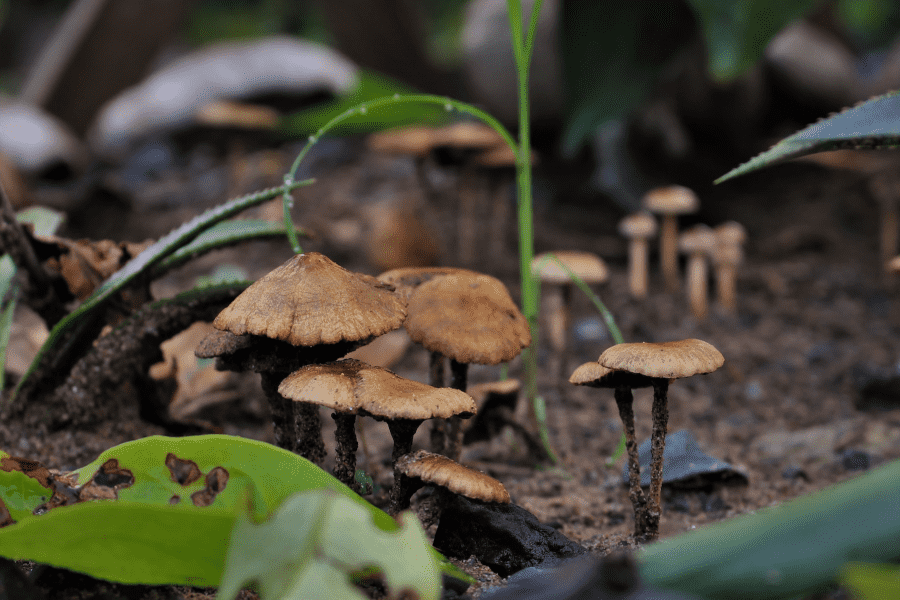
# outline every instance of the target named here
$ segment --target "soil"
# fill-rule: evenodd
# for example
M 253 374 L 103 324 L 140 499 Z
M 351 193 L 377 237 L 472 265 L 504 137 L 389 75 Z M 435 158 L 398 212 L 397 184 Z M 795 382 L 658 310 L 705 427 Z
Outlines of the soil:
M 665 294 L 654 254 L 649 297 L 641 301 L 630 298 L 626 282 L 626 247 L 614 229 L 623 212 L 611 203 L 589 198 L 574 184 L 556 180 L 553 165 L 538 167 L 535 228 L 536 250 L 576 249 L 596 252 L 610 264 L 610 281 L 594 288 L 615 318 L 626 341 L 662 341 L 696 337 L 714 345 L 726 358 L 725 366 L 712 374 L 675 381 L 669 388 L 669 431 L 690 430 L 706 453 L 728 463 L 746 476 L 746 484 L 709 481 L 691 490 L 664 488 L 661 536 L 666 537 L 818 490 L 900 456 L 900 398 L 883 395 L 869 403 L 863 392 L 876 377 L 891 378 L 900 368 L 900 309 L 896 282 L 882 271 L 878 256 L 878 210 L 861 176 L 795 162 L 715 187 L 701 183 L 726 170 L 693 173 L 704 208 L 683 224 L 739 221 L 749 230 L 746 259 L 738 274 L 738 308 L 729 315 L 714 303 L 703 321 L 693 317 L 683 293 Z M 510 429 L 491 440 L 464 447 L 462 460 L 502 480 L 516 503 L 593 552 L 604 554 L 619 548 L 634 548 L 632 511 L 622 479 L 622 458 L 609 468 L 605 461 L 615 450 L 622 429 L 610 390 L 576 387 L 555 378 L 560 358 L 539 345 L 539 394 L 546 400 L 551 443 L 560 460 L 557 465 L 537 464 Z M 305 249 L 322 251 L 347 268 L 373 274 L 426 248 L 439 253 L 444 264 L 458 264 L 455 205 L 448 200 L 462 176 L 458 170 L 433 167 L 425 195 L 410 161 L 372 156 L 352 141 L 337 149 L 343 158 L 321 167 L 317 183 L 298 194 L 296 220 L 319 234 Z M 136 411 L 123 409 L 115 419 L 39 434 L 14 422 L 0 424 L 0 448 L 59 469 L 78 468 L 112 445 L 148 435 L 172 433 L 139 418 Z M 157 298 L 188 287 L 195 276 L 222 262 L 239 263 L 257 278 L 290 256 L 285 243 L 257 243 L 202 258 L 153 286 Z M 473 267 L 500 277 L 518 299 L 516 240 L 511 221 L 504 228 L 488 220 L 489 210 L 480 209 Z M 272 442 L 272 430 L 255 374 L 248 377 L 242 399 L 194 415 L 228 432 Z M 585 296 L 573 295 L 573 333 L 563 373 L 597 357 L 613 341 L 596 322 L 597 312 Z M 385 425 L 361 418 L 364 435 L 358 463 L 377 483 L 373 502 L 385 506 L 390 479 L 390 442 Z M 135 205 L 116 235 L 132 241 L 159 235 L 202 206 Z M 403 376 L 427 382 L 428 354 L 413 345 L 391 369 Z M 634 390 L 638 442 L 650 437 L 652 390 Z M 468 592 L 478 598 L 480 586 L 500 583 L 499 577 L 473 559 L 457 563 L 481 581 Z M 399 204 L 413 229 L 381 225 L 376 211 Z M 500 367 L 471 367 L 469 385 L 499 378 Z M 67 235 L 97 237 L 101 229 L 76 218 Z M 166 588 L 158 597 L 211 598 L 201 590 Z M 385 229 L 407 240 L 366 244 Z M 502 253 L 488 254 L 489 239 L 501 236 Z M 509 376 L 521 377 L 521 361 L 510 364 Z M 427 427 L 421 427 L 416 447 L 427 445 Z M 526 421 L 528 412 L 521 398 L 517 416 Z M 386 260 L 381 248 L 398 243 Z M 323 413 L 323 422 L 333 430 L 332 420 Z M 102 211 L 92 221 L 103 224 Z M 340 236 L 338 225 L 352 233 Z

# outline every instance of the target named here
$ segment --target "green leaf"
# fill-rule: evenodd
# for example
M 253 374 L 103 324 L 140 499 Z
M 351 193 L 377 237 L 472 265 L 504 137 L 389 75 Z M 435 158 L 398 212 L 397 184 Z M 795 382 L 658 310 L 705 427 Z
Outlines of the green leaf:
M 708 52 L 708 69 L 713 78 L 721 82 L 729 81 L 743 74 L 761 58 L 769 41 L 790 22 L 806 14 L 818 4 L 817 0 L 799 0 L 791 2 L 780 0 L 755 0 L 751 3 L 744 0 L 688 0 L 700 20 Z
M 224 574 L 217 598 L 232 600 L 244 585 L 255 580 L 263 600 L 297 600 L 316 597 L 340 600 L 364 600 L 365 596 L 351 583 L 351 575 L 374 565 L 383 574 L 390 596 L 397 597 L 401 590 L 411 590 L 416 598 L 435 600 L 440 596 L 440 572 L 421 527 L 411 512 L 401 515 L 401 527 L 389 533 L 373 524 L 371 514 L 359 505 L 328 490 L 294 494 L 267 522 L 256 525 L 245 515 L 239 519 L 232 536 Z
M 895 600 L 900 597 L 900 567 L 894 564 L 876 564 L 856 562 L 851 562 L 842 568 L 840 576 L 841 585 L 851 591 L 854 598 L 858 600 Z
M 154 270 L 153 278 L 157 278 L 168 271 L 179 267 L 197 257 L 212 251 L 247 241 L 279 237 L 285 235 L 286 231 L 283 223 L 257 219 L 242 219 L 225 221 L 218 223 L 200 234 L 189 243 L 179 248 L 159 263 Z M 305 235 L 304 231 L 298 230 L 299 235 Z
M 866 149 L 897 148 L 900 144 L 900 95 L 895 91 L 868 100 L 809 126 L 779 142 L 771 148 L 717 179 L 718 183 L 785 160 L 819 152 L 843 149 Z
M 603 124 L 626 115 L 644 99 L 657 81 L 660 74 L 687 44 L 689 28 L 672 25 L 689 21 L 689 15 L 684 14 L 677 3 L 635 2 L 564 2 L 560 19 L 560 34 L 564 75 L 569 107 L 563 138 L 563 150 L 571 154 Z
M 802 597 L 826 588 L 837 580 L 842 566 L 852 561 L 885 562 L 897 558 L 900 531 L 900 461 L 894 461 L 852 480 L 775 507 L 705 527 L 646 546 L 638 555 L 642 579 L 650 585 L 697 595 L 710 600 L 768 600 Z
M 56 324 L 17 386 L 16 393 L 36 369 L 42 359 L 64 334 L 75 332 L 87 322 L 94 311 L 115 294 L 140 277 L 151 271 L 157 264 L 189 243 L 202 233 L 220 222 L 230 218 L 247 209 L 277 197 L 287 188 L 291 190 L 311 182 L 301 181 L 285 186 L 272 188 L 234 199 L 208 210 L 180 226 L 161 238 L 130 261 L 101 285 L 76 309 Z
M 317 134 L 322 127 L 332 119 L 347 110 L 359 104 L 387 96 L 411 94 L 412 90 L 381 75 L 370 71 L 361 70 L 357 87 L 345 97 L 317 106 L 300 111 L 283 119 L 281 127 L 284 132 L 297 137 Z M 392 106 L 390 111 L 380 111 L 370 116 L 364 111 L 345 120 L 338 126 L 333 129 L 336 133 L 343 134 L 369 132 L 416 123 L 425 123 L 437 125 L 447 121 L 447 111 L 430 105 L 400 104 Z
M 360 507 L 381 531 L 395 531 L 399 526 L 390 516 L 365 501 L 342 483 L 302 457 L 268 444 L 235 436 L 208 435 L 178 438 L 154 436 L 116 446 L 102 453 L 96 460 L 78 470 L 56 476 L 55 482 L 39 481 L 40 471 L 17 468 L 7 453 L 0 451 L 0 499 L 16 523 L 0 528 L 0 555 L 14 559 L 26 559 L 84 572 L 96 577 L 128 583 L 197 585 L 219 585 L 229 536 L 238 512 L 248 505 L 254 520 L 261 520 L 276 510 L 291 494 L 301 491 L 326 489 Z M 128 483 L 115 491 L 116 501 L 81 502 L 46 510 L 49 498 L 77 500 L 98 487 L 90 483 Z M 455 577 L 466 577 L 431 548 L 432 556 L 442 561 L 442 570 Z M 208 506 L 194 506 L 210 499 L 211 490 L 217 490 Z M 196 478 L 185 476 L 192 472 L 191 463 L 196 469 Z

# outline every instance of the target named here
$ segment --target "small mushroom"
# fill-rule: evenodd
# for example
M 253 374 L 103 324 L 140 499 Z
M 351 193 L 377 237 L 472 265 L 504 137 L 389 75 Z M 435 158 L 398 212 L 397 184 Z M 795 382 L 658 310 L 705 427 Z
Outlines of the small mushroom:
M 558 360 L 558 378 L 562 380 L 566 365 L 567 341 L 569 334 L 572 291 L 575 284 L 570 278 L 568 272 L 555 261 L 548 258 L 548 252 L 537 256 L 532 260 L 531 267 L 532 275 L 538 278 L 546 289 L 543 300 L 548 309 L 545 326 L 549 343 Z M 560 251 L 552 253 L 560 262 L 588 285 L 604 283 L 608 277 L 608 270 L 604 261 L 592 253 L 573 251 Z
M 708 309 L 708 260 L 714 252 L 716 245 L 716 236 L 712 229 L 705 225 L 699 224 L 683 233 L 679 240 L 679 244 L 681 251 L 688 254 L 688 260 L 686 278 L 686 285 L 688 300 L 694 315 L 698 320 L 703 320 L 706 316 Z
M 714 230 L 716 242 L 712 257 L 713 263 L 716 273 L 716 282 L 717 298 L 720 305 L 726 312 L 733 313 L 737 310 L 736 291 L 737 269 L 743 261 L 743 245 L 746 240 L 746 231 L 744 227 L 735 221 L 728 221 L 717 226 Z
M 508 492 L 501 482 L 486 474 L 464 466 L 444 456 L 421 450 L 400 457 L 397 462 L 397 471 L 400 475 L 400 491 L 395 513 L 409 508 L 412 495 L 424 485 L 434 485 L 448 492 L 483 502 L 509 504 L 511 500 Z
M 272 408 L 277 444 L 320 464 L 325 454 L 317 405 L 287 402 L 277 391 L 280 382 L 291 372 L 306 364 L 333 361 L 378 336 L 400 327 L 406 315 L 405 301 L 373 279 L 349 272 L 319 253 L 312 252 L 295 256 L 250 286 L 215 318 L 214 327 L 238 337 L 232 338 L 220 333 L 215 342 L 222 342 L 222 348 L 211 342 L 198 348 L 198 356 L 218 356 L 235 370 L 249 369 L 261 373 L 262 385 Z
M 394 442 L 392 461 L 395 471 L 395 484 L 392 493 L 392 506 L 398 506 L 399 478 L 396 464 L 400 456 L 411 452 L 413 436 L 423 420 L 435 418 L 445 419 L 455 416 L 472 416 L 476 410 L 474 400 L 463 392 L 448 388 L 436 388 L 400 377 L 386 369 L 368 365 L 352 358 L 325 364 L 308 365 L 289 375 L 279 386 L 279 393 L 298 402 L 315 403 L 335 410 L 337 445 L 336 477 L 348 485 L 353 485 L 356 457 L 355 419 L 357 414 L 367 415 L 387 422 Z
M 674 185 L 652 190 L 646 195 L 643 201 L 644 208 L 662 216 L 662 222 L 660 242 L 660 260 L 666 288 L 670 292 L 676 292 L 679 287 L 679 280 L 677 259 L 678 233 L 678 215 L 697 212 L 699 205 L 699 200 L 691 189 L 681 186 Z
M 656 221 L 648 212 L 641 211 L 627 216 L 619 222 L 618 229 L 621 235 L 628 240 L 629 272 L 629 289 L 632 296 L 639 299 L 645 298 L 648 290 L 648 240 L 657 234 L 658 227 Z
M 429 351 L 449 358 L 451 374 L 450 387 L 464 391 L 467 385 L 467 368 L 470 363 L 493 365 L 511 360 L 532 342 L 527 321 L 513 301 L 506 287 L 497 279 L 486 275 L 468 272 L 459 272 L 433 278 L 415 288 L 409 298 L 408 315 L 404 325 L 412 340 L 420 344 Z M 462 435 L 459 420 L 450 420 L 446 455 L 455 460 L 460 456 Z
M 625 423 L 627 415 L 622 414 L 621 404 L 630 405 L 630 388 L 652 386 L 654 390 L 652 414 L 653 424 L 651 443 L 651 475 L 650 486 L 644 507 L 636 505 L 636 535 L 651 541 L 658 536 L 663 456 L 668 419 L 667 398 L 668 385 L 672 379 L 713 372 L 724 364 L 724 356 L 707 342 L 692 339 L 661 343 L 628 343 L 614 345 L 602 353 L 597 362 L 603 369 L 582 365 L 579 370 L 585 369 L 577 379 L 573 373 L 573 383 L 616 388 L 616 403 L 620 405 L 620 413 Z M 632 462 L 636 460 L 636 443 L 633 451 L 629 448 L 630 482 L 633 488 L 636 474 L 639 485 L 639 468 Z M 601 383 L 605 378 L 609 378 L 606 386 Z M 596 368 L 594 372 L 585 372 L 590 368 Z

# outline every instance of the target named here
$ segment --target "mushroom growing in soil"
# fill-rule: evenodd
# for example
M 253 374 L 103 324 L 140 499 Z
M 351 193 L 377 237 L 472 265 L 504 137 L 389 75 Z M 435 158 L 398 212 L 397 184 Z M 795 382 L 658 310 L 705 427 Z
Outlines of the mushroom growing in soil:
M 737 269 L 743 261 L 743 245 L 746 240 L 746 229 L 740 224 L 734 221 L 728 221 L 714 228 L 716 239 L 715 249 L 712 255 L 713 264 L 716 272 L 716 284 L 717 298 L 720 305 L 726 312 L 733 313 L 737 310 L 736 291 Z
M 642 299 L 646 297 L 648 289 L 648 240 L 657 234 L 658 227 L 656 221 L 650 213 L 642 211 L 627 216 L 619 222 L 618 227 L 620 234 L 628 240 L 628 249 L 629 265 L 628 269 L 629 291 L 634 298 Z
M 331 363 L 310 365 L 299 369 L 284 379 L 279 387 L 280 394 L 295 401 L 325 406 L 335 410 L 337 449 L 335 476 L 349 486 L 353 486 L 356 462 L 356 440 L 354 426 L 357 413 L 387 422 L 394 442 L 392 457 L 395 473 L 395 484 L 392 493 L 392 506 L 396 506 L 399 489 L 399 480 L 396 464 L 399 457 L 411 451 L 414 434 L 423 420 L 435 418 L 445 419 L 455 416 L 472 416 L 476 410 L 475 401 L 463 392 L 448 388 L 436 388 L 400 377 L 388 370 L 351 359 L 347 359 Z
M 614 345 L 603 352 L 596 363 L 587 363 L 579 367 L 569 379 L 573 384 L 613 388 L 625 431 L 629 465 L 629 495 L 635 509 L 635 536 L 649 541 L 658 537 L 661 509 L 660 505 L 663 457 L 668 419 L 667 392 L 670 380 L 713 372 L 724 364 L 724 356 L 709 343 L 694 339 L 660 343 L 628 343 Z M 652 411 L 653 422 L 651 441 L 651 474 L 649 491 L 646 497 L 640 489 L 640 475 L 636 441 L 634 436 L 633 397 L 631 389 L 651 386 L 654 391 Z
M 508 492 L 501 482 L 486 474 L 464 466 L 444 456 L 421 450 L 399 457 L 396 468 L 400 476 L 398 503 L 394 513 L 408 509 L 410 505 L 410 499 L 417 490 L 426 485 L 433 485 L 449 492 L 482 502 L 509 504 L 511 500 Z
M 705 319 L 708 309 L 708 262 L 716 247 L 716 235 L 710 227 L 702 224 L 698 224 L 683 233 L 679 240 L 679 246 L 681 251 L 688 254 L 688 259 L 686 277 L 686 285 L 688 300 L 693 313 L 698 320 Z
M 555 375 L 562 381 L 566 366 L 567 350 L 570 327 L 570 317 L 572 298 L 572 291 L 575 284 L 566 270 L 555 261 L 549 258 L 550 253 L 542 253 L 533 259 L 531 265 L 532 275 L 538 278 L 547 291 L 543 293 L 543 301 L 547 309 L 545 326 L 549 343 L 558 362 Z M 608 269 L 604 261 L 593 253 L 576 251 L 559 251 L 552 253 L 562 264 L 588 285 L 604 283 L 608 277 Z
M 224 333 L 213 334 L 208 343 L 202 343 L 196 354 L 201 357 L 217 357 L 223 367 L 235 370 L 252 370 L 260 373 L 263 389 L 271 406 L 277 444 L 319 464 L 325 456 L 317 405 L 291 403 L 277 393 L 278 385 L 288 374 L 306 364 L 333 361 L 378 336 L 400 327 L 406 315 L 405 302 L 372 278 L 358 275 L 344 269 L 319 253 L 312 252 L 295 256 L 250 286 L 216 317 L 213 325 Z
M 420 344 L 429 351 L 449 358 L 451 374 L 450 387 L 460 390 L 466 390 L 468 363 L 494 365 L 511 360 L 532 342 L 528 322 L 513 301 L 504 284 L 495 278 L 483 274 L 460 272 L 436 277 L 416 287 L 409 298 L 408 315 L 404 325 L 412 340 Z M 458 419 L 451 419 L 446 439 L 447 447 L 444 454 L 455 460 L 459 458 L 462 433 Z
M 691 189 L 681 186 L 674 185 L 652 190 L 646 195 L 643 201 L 644 208 L 662 216 L 662 224 L 660 236 L 660 260 L 666 288 L 670 293 L 678 290 L 679 286 L 678 263 L 678 216 L 682 214 L 695 213 L 699 207 L 699 200 Z

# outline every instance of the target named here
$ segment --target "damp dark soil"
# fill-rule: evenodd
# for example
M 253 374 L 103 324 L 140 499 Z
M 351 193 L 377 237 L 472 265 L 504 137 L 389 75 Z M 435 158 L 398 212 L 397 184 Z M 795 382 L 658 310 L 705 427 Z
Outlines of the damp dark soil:
M 738 274 L 737 314 L 726 314 L 713 302 L 707 319 L 697 321 L 683 294 L 664 293 L 655 253 L 651 265 L 650 296 L 636 301 L 626 292 L 626 247 L 614 228 L 624 212 L 609 201 L 587 198 L 577 183 L 555 180 L 550 166 L 537 172 L 535 250 L 579 249 L 596 252 L 610 264 L 610 281 L 594 289 L 612 313 L 626 341 L 662 341 L 696 337 L 714 345 L 725 357 L 725 366 L 712 374 L 673 382 L 669 389 L 669 431 L 690 430 L 704 452 L 729 464 L 746 478 L 694 478 L 692 488 L 663 487 L 662 538 L 797 497 L 845 480 L 900 455 L 900 288 L 879 266 L 878 209 L 861 177 L 806 164 L 787 164 L 716 187 L 704 183 L 713 177 L 696 177 L 703 209 L 684 223 L 740 221 L 749 231 L 745 262 Z M 632 510 L 622 478 L 622 458 L 609 468 L 605 460 L 614 452 L 622 429 L 611 390 L 577 387 L 556 379 L 560 358 L 539 345 L 539 393 L 546 401 L 551 443 L 560 460 L 557 465 L 537 464 L 514 429 L 504 428 L 493 439 L 464 446 L 462 461 L 503 481 L 515 503 L 589 551 L 601 554 L 634 546 Z M 316 184 L 298 193 L 296 219 L 318 235 L 306 244 L 351 269 L 372 274 L 436 250 L 443 264 L 462 266 L 457 241 L 456 172 L 434 169 L 425 193 L 410 162 L 370 156 L 351 143 L 342 150 L 349 158 L 323 167 Z M 112 445 L 152 434 L 171 434 L 167 427 L 142 420 L 130 397 L 124 397 L 114 419 L 81 419 L 81 425 L 41 434 L 17 421 L 0 424 L 0 448 L 62 470 L 80 467 Z M 478 208 L 471 267 L 501 277 L 518 299 L 516 237 L 511 218 L 502 227 L 488 208 Z M 195 277 L 224 262 L 241 265 L 257 278 L 289 257 L 287 245 L 279 240 L 205 257 L 154 286 L 157 297 L 185 289 Z M 258 376 L 249 374 L 240 399 L 197 414 L 225 432 L 273 441 Z M 576 292 L 570 354 L 562 370 L 568 374 L 583 362 L 595 360 L 612 342 L 589 300 Z M 374 477 L 374 502 L 385 506 L 391 479 L 390 438 L 384 424 L 361 418 L 359 465 Z M 136 240 L 159 235 L 202 207 L 134 204 L 117 236 Z M 400 375 L 427 382 L 428 354 L 413 344 L 392 368 Z M 51 597 L 207 598 L 207 591 L 175 588 L 130 594 L 64 596 L 61 583 Z M 652 389 L 634 390 L 637 441 L 650 436 Z M 458 562 L 484 585 L 499 584 L 500 577 L 473 559 Z M 470 385 L 499 378 L 500 367 L 471 366 Z M 75 218 L 72 237 L 102 235 Z M 407 219 L 384 220 L 384 210 L 399 206 Z M 509 376 L 522 377 L 520 360 L 510 364 Z M 427 444 L 428 426 L 421 427 L 416 446 Z M 527 421 L 528 410 L 521 398 L 516 417 Z M 48 574 L 37 583 L 66 581 L 60 575 Z M 98 207 L 97 224 L 108 216 Z M 332 420 L 323 412 L 323 422 L 333 429 Z M 477 598 L 480 585 L 467 592 Z

